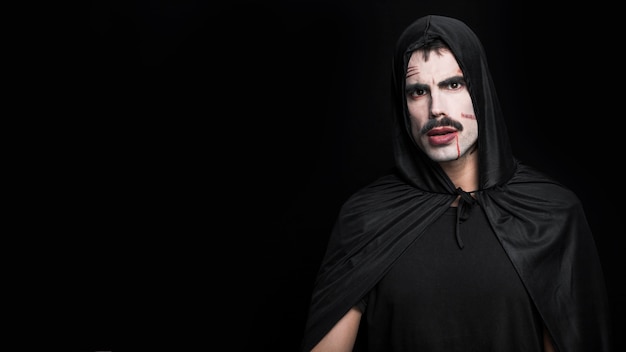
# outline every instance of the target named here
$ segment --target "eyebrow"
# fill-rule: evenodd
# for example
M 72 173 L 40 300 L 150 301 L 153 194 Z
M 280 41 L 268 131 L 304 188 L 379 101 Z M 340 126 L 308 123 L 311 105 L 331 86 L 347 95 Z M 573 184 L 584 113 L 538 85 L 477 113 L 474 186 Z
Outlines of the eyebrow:
M 439 87 L 444 87 L 449 85 L 453 83 L 465 83 L 465 80 L 463 76 L 460 75 L 456 76 L 450 77 L 442 81 L 441 81 L 436 85 Z M 405 88 L 405 93 L 409 93 L 415 90 L 428 90 L 429 86 L 425 84 L 419 83 L 416 83 L 412 84 L 407 84 Z

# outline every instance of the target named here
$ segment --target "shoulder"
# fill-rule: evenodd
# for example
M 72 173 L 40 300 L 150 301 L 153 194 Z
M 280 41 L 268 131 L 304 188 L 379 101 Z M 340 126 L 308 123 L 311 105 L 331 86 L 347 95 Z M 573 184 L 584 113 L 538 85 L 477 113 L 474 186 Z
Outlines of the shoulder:
M 342 209 L 350 209 L 361 208 L 376 209 L 378 205 L 386 204 L 388 206 L 390 201 L 404 199 L 407 197 L 413 197 L 423 193 L 414 187 L 408 184 L 394 174 L 389 174 L 381 177 L 361 188 L 351 195 L 343 204 Z
M 522 163 L 518 163 L 516 171 L 511 179 L 507 183 L 505 187 L 508 191 L 517 196 L 527 198 L 530 202 L 535 201 L 539 205 L 545 202 L 558 206 L 565 207 L 577 206 L 580 205 L 580 200 L 573 190 L 554 178 L 543 172 L 531 166 Z

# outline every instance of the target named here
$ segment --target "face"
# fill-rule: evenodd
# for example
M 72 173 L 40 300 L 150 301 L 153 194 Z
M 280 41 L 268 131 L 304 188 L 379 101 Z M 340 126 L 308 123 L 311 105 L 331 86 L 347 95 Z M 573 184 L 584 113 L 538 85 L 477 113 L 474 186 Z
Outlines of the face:
M 411 133 L 418 146 L 433 160 L 439 162 L 453 161 L 460 159 L 475 149 L 478 136 L 478 126 L 471 99 L 461 70 L 452 53 L 448 49 L 440 52 L 431 52 L 426 62 L 421 52 L 413 52 L 408 65 L 406 80 L 406 98 L 408 110 L 410 115 Z

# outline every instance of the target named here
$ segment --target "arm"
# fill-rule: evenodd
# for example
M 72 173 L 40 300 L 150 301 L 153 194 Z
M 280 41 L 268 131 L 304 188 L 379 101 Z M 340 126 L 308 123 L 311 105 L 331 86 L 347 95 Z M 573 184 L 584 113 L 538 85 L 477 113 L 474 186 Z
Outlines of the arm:
M 312 352 L 351 352 L 354 346 L 362 314 L 358 308 L 352 307 L 322 339 L 312 350 Z
M 551 338 L 549 333 L 547 329 L 544 324 L 544 330 L 543 328 L 544 333 L 543 334 L 544 352 L 556 352 L 556 351 L 551 341 Z

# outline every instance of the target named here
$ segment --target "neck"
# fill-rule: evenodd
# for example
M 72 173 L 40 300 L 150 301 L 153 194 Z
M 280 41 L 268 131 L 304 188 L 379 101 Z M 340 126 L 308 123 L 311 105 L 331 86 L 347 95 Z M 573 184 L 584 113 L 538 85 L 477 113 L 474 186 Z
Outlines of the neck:
M 475 148 L 458 159 L 451 161 L 443 162 L 439 163 L 456 188 L 460 188 L 465 191 L 469 192 L 477 190 L 479 185 L 478 154 Z M 454 203 L 458 203 L 458 198 Z

